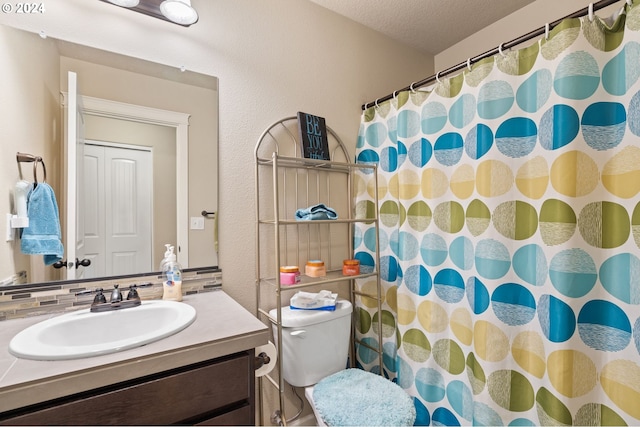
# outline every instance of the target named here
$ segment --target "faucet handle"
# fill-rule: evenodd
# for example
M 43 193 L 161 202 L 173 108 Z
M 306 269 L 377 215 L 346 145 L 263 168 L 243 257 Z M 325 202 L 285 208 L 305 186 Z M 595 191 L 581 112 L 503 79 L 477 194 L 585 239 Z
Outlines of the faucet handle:
M 127 295 L 127 300 L 138 299 L 140 299 L 140 297 L 137 290 L 138 286 L 137 284 L 132 284 L 134 285 L 129 286 L 129 291 Z
M 94 290 L 96 294 L 93 301 L 92 305 L 105 303 L 107 302 L 106 298 L 103 293 L 103 289 L 102 288 L 98 288 Z
M 119 289 L 118 290 L 119 285 L 118 284 L 114 284 L 114 288 L 111 294 L 110 302 L 113 303 L 117 302 L 121 302 L 123 300 L 122 295 Z

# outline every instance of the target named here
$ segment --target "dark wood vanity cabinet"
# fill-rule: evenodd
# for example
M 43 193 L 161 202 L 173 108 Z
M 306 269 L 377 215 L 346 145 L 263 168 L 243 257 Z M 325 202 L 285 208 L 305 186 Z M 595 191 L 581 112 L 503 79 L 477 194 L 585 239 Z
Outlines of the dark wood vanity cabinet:
M 247 351 L 111 385 L 0 414 L 0 425 L 169 425 L 173 424 L 190 425 L 254 425 L 255 413 L 254 350 Z M 133 370 L 130 376 L 135 377 L 135 364 L 121 368 Z

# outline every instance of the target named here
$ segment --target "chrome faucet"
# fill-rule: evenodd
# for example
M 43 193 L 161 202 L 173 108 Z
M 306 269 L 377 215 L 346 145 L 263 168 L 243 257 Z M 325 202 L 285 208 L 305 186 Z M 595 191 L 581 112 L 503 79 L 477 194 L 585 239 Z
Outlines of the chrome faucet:
M 139 285 L 133 283 L 130 287 L 126 299 L 124 299 L 123 295 L 119 288 L 119 284 L 115 284 L 113 289 L 111 290 L 110 301 L 107 303 L 103 288 L 97 288 L 93 290 L 87 290 L 76 293 L 76 296 L 94 293 L 96 294 L 90 308 L 90 312 L 99 312 L 123 309 L 137 306 L 141 304 L 141 299 L 137 290 L 140 287 L 148 287 L 152 286 L 152 283 L 145 283 Z

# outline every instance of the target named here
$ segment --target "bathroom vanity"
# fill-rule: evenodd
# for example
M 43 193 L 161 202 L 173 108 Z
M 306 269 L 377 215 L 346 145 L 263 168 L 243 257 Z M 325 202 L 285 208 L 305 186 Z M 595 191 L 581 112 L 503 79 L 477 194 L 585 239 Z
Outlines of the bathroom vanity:
M 174 335 L 147 345 L 107 355 L 73 360 L 39 361 L 15 358 L 8 351 L 8 345 L 12 337 L 24 328 L 43 320 L 43 316 L 2 322 L 0 336 L 0 424 L 5 425 L 158 425 L 181 424 L 204 425 L 255 425 L 255 401 L 254 348 L 267 343 L 269 335 L 267 327 L 226 294 L 221 290 L 184 297 L 184 303 L 191 305 L 197 310 L 197 317 L 193 324 Z

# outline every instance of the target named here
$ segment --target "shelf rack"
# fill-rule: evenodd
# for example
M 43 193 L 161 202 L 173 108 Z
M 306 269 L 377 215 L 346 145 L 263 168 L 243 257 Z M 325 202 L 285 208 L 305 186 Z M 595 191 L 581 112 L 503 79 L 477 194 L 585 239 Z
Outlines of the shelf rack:
M 279 409 L 274 412 L 271 421 L 283 425 L 287 424 L 285 412 L 285 381 L 282 375 L 282 309 L 296 291 L 309 288 L 311 292 L 329 288 L 334 292 L 348 292 L 348 297 L 353 305 L 351 340 L 349 359 L 351 366 L 356 366 L 356 346 L 363 346 L 376 353 L 379 373 L 383 372 L 381 304 L 382 299 L 379 272 L 379 225 L 377 180 L 372 192 L 373 209 L 360 211 L 354 204 L 354 187 L 360 183 L 358 174 L 372 174 L 377 177 L 377 165 L 352 163 L 345 146 L 333 130 L 327 127 L 331 161 L 302 158 L 298 134 L 298 119 L 294 116 L 277 121 L 265 130 L 259 139 L 255 149 L 256 243 L 256 316 L 270 326 L 278 353 L 277 369 L 258 379 L 258 403 L 260 422 L 263 426 L 264 380 L 273 385 L 279 394 Z M 375 231 L 375 266 L 361 265 L 361 275 L 345 277 L 342 272 L 342 260 L 353 257 L 354 227 L 358 224 L 372 224 Z M 367 298 L 377 302 L 378 324 L 375 333 L 378 344 L 375 348 L 358 338 L 356 327 L 358 320 L 356 302 L 357 297 Z M 279 269 L 281 265 L 304 265 L 309 259 L 323 259 L 327 268 L 327 276 L 314 278 L 302 274 L 300 283 L 293 285 L 280 284 Z M 295 209 L 322 203 L 338 211 L 338 219 L 301 221 L 295 219 Z M 356 285 L 362 281 L 375 281 L 374 293 L 364 292 Z M 276 318 L 269 315 L 269 311 L 276 308 Z

